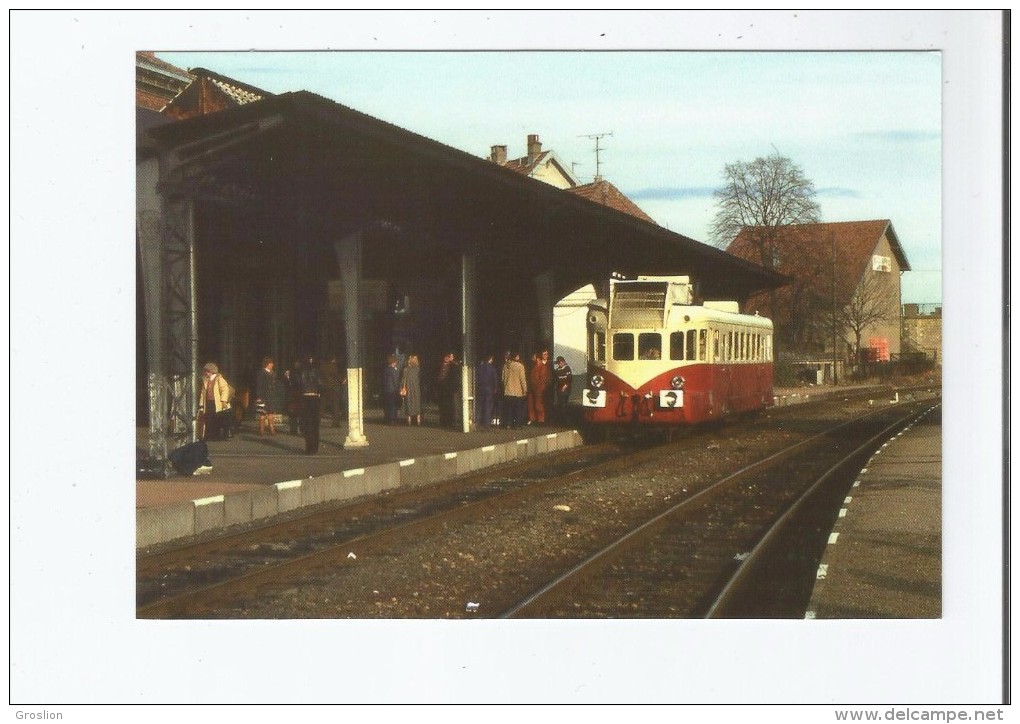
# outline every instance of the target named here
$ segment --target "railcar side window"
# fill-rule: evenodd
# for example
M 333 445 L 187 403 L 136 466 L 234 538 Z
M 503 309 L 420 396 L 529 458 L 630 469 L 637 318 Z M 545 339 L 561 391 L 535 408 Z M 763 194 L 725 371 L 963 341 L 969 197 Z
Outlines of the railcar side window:
M 632 333 L 616 333 L 613 337 L 613 360 L 634 360 L 634 338 Z
M 670 360 L 684 360 L 684 332 L 672 332 L 670 335 Z
M 686 333 L 686 360 L 696 360 L 696 330 L 688 330 Z
M 640 333 L 638 336 L 638 353 L 641 360 L 656 360 L 661 359 L 662 338 L 660 333 Z
M 707 357 L 707 330 L 703 329 L 698 330 L 699 335 L 698 340 L 698 361 L 706 361 Z
M 717 330 L 712 330 L 713 350 L 713 359 L 718 361 L 722 359 L 720 353 L 721 339 L 722 333 Z

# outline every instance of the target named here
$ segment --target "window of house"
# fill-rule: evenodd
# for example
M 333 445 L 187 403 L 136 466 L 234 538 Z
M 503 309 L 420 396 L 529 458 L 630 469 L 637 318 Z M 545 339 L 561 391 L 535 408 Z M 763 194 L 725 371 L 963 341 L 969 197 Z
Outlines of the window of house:
M 633 360 L 635 348 L 634 345 L 634 337 L 632 333 L 616 333 L 613 337 L 613 360 Z
M 873 255 L 872 260 L 872 270 L 882 272 L 891 272 L 892 266 L 890 257 L 879 255 Z

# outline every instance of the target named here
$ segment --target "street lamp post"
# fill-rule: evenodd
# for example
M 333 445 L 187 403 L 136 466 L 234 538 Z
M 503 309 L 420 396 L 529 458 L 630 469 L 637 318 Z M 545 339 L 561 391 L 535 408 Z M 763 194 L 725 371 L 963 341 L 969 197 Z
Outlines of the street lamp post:
M 833 370 L 832 374 L 833 386 L 838 385 L 837 372 L 838 357 L 837 338 L 837 311 L 836 276 L 837 272 L 836 265 L 836 251 L 835 238 L 834 234 L 830 232 L 830 242 L 832 257 L 832 337 L 833 349 L 832 354 Z

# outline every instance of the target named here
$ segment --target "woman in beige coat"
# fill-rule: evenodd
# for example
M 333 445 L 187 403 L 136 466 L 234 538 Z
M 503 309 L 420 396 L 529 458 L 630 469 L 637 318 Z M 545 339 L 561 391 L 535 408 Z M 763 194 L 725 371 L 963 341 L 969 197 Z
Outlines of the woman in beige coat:
M 523 423 L 527 390 L 527 375 L 519 353 L 513 353 L 505 363 L 502 372 L 503 400 L 503 412 L 504 422 L 511 430 Z
M 211 362 L 204 365 L 203 370 L 203 385 L 199 401 L 199 409 L 204 425 L 204 435 L 200 435 L 203 439 L 208 440 L 220 439 L 226 436 L 229 431 L 229 417 L 231 390 L 230 385 L 219 371 L 217 365 Z

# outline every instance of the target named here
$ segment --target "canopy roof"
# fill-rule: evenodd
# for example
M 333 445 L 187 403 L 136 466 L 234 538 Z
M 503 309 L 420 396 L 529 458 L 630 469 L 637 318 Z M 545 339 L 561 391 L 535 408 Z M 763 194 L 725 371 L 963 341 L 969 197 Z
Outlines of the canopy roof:
M 784 285 L 789 279 L 751 262 L 578 195 L 556 188 L 305 91 L 276 95 L 235 108 L 139 131 L 139 154 L 158 153 L 164 158 L 164 192 L 201 196 L 213 188 L 242 188 L 261 205 L 272 205 L 284 216 L 300 215 L 306 227 L 334 239 L 360 228 L 383 225 L 438 249 L 479 253 L 508 266 L 508 271 L 525 276 L 552 270 L 558 292 L 564 294 L 594 279 L 605 279 L 614 271 L 628 276 L 688 274 L 699 283 L 702 298 L 745 300 L 751 293 Z

